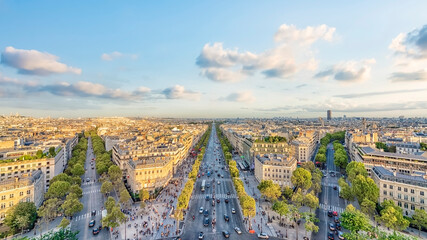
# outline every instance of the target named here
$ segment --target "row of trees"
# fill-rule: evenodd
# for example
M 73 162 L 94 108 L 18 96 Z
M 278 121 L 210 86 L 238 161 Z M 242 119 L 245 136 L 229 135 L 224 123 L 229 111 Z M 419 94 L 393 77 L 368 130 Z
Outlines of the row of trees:
M 89 135 L 91 136 L 93 150 L 96 157 L 95 158 L 96 166 L 96 170 L 99 175 L 102 175 L 103 173 L 107 173 L 109 169 L 113 164 L 111 160 L 111 155 L 112 155 L 111 151 L 106 152 L 104 142 L 101 137 L 97 136 L 96 129 L 89 131 Z
M 69 240 L 78 240 L 77 236 L 78 232 L 79 231 L 71 231 L 70 229 L 66 229 L 62 228 L 57 231 L 51 231 L 42 235 L 43 236 L 31 238 L 29 237 L 24 237 L 18 238 L 15 240 L 58 240 L 62 239 Z
M 327 158 L 326 160 L 327 145 L 332 141 L 343 142 L 345 138 L 345 131 L 340 131 L 332 134 L 328 133 L 322 138 L 320 140 L 320 144 L 321 144 L 315 158 L 316 162 L 325 163 L 326 163 Z
M 239 177 L 239 170 L 237 169 L 237 165 L 236 161 L 232 160 L 232 147 L 230 143 L 226 137 L 222 133 L 220 129 L 220 123 L 216 127 L 217 136 L 218 136 L 225 159 L 226 163 L 228 164 L 233 183 L 238 196 L 243 215 L 249 218 L 255 217 L 256 213 L 256 204 L 255 199 L 247 194 L 244 187 L 244 184 Z
M 208 128 L 199 141 L 196 146 L 196 151 L 199 151 L 196 159 L 188 176 L 189 178 L 181 192 L 178 198 L 177 207 L 174 213 L 174 217 L 178 220 L 183 220 L 183 210 L 188 208 L 188 205 L 194 188 L 194 184 L 197 178 L 199 171 L 200 166 L 205 154 L 205 148 L 207 145 L 210 136 L 211 130 L 211 124 Z
M 344 169 L 347 167 L 348 161 L 348 156 L 346 151 L 341 143 L 337 140 L 335 140 L 333 144 L 334 150 L 335 150 L 334 157 L 334 164 L 342 169 Z

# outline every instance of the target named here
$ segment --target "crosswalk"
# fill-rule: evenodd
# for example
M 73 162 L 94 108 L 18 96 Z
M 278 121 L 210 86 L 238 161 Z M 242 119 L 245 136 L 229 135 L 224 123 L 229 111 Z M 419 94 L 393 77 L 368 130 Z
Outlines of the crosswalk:
M 340 214 L 345 211 L 344 210 L 344 209 L 340 207 L 327 205 L 323 203 L 321 203 L 319 204 L 319 208 L 320 208 L 326 211 L 331 210 L 331 211 L 335 211 Z
M 215 194 L 215 199 L 224 199 L 237 198 L 236 194 L 229 194 L 231 195 L 223 194 Z M 208 197 L 209 195 L 209 199 L 213 198 L 212 197 L 212 194 L 197 194 L 192 197 L 195 199 L 205 199 L 207 195 Z
M 92 217 L 90 212 L 82 215 L 76 216 L 73 218 L 73 221 L 80 221 L 86 219 L 90 217 Z M 96 215 L 101 215 L 102 210 L 101 212 L 101 210 L 97 210 L 96 213 Z
M 326 183 L 322 183 L 323 186 L 333 187 L 337 187 L 338 189 L 339 185 L 338 184 L 330 183 L 324 184 Z
M 92 182 L 83 182 L 81 185 L 83 186 L 92 185 L 95 183 L 91 181 Z
M 83 195 L 87 194 L 96 193 L 100 192 L 100 189 L 96 189 L 88 191 L 83 191 Z

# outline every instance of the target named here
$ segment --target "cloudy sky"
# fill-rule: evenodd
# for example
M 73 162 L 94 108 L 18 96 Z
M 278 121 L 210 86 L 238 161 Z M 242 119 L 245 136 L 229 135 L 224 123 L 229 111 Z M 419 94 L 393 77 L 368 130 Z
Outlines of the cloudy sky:
M 0 0 L 0 114 L 19 113 L 24 115 L 62 117 L 109 116 L 202 117 L 271 117 L 275 116 L 306 117 L 325 117 L 327 109 L 331 109 L 334 116 L 427 116 L 427 1 L 297 1 L 235 1 L 102 1 L 32 1 Z

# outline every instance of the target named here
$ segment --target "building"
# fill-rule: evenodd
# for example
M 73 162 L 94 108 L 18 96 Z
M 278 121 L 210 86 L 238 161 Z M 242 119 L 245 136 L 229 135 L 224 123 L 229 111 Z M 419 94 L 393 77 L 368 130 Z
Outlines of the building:
M 312 130 L 310 131 L 306 131 L 302 133 L 300 133 L 300 136 L 293 140 L 292 144 L 295 148 L 295 158 L 296 158 L 298 162 L 302 162 L 311 161 L 317 147 L 319 140 L 318 136 L 318 132 Z
M 260 155 L 255 155 L 255 168 L 254 170 L 255 174 L 255 178 L 260 182 L 263 180 L 271 180 L 275 183 L 280 185 L 282 187 L 287 186 L 292 187 L 291 177 L 293 172 L 297 166 L 297 162 L 295 158 L 291 156 L 288 156 L 280 154 L 264 154 Z
M 420 150 L 420 144 L 418 143 L 406 142 L 402 142 L 404 143 L 397 143 L 396 146 L 396 153 L 405 154 L 411 154 L 418 155 L 423 154 L 423 151 Z
M 43 201 L 44 191 L 44 179 L 42 171 L 38 170 L 21 176 L 0 181 L 0 222 L 3 222 L 7 212 L 10 208 L 16 205 L 20 202 L 34 202 L 36 207 L 40 207 Z
M 262 139 L 258 139 L 253 142 L 251 149 L 252 161 L 253 164 L 257 155 L 272 154 L 277 154 L 289 156 L 294 156 L 293 148 L 285 141 L 275 143 L 267 142 Z
M 327 121 L 332 120 L 332 114 L 331 110 L 327 110 L 327 120 L 329 120 Z
M 426 209 L 427 180 L 426 179 L 426 174 L 412 175 L 401 174 L 395 171 L 390 171 L 381 166 L 377 166 L 372 169 L 372 177 L 380 190 L 380 194 L 379 201 L 382 202 L 385 200 L 393 200 L 397 205 L 403 209 L 403 214 L 406 216 L 410 216 L 414 213 L 415 209 Z

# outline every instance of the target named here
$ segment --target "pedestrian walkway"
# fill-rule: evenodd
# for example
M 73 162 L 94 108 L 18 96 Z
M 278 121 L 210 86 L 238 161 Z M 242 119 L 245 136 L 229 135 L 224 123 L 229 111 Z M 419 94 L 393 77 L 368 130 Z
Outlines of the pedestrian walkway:
M 322 180 L 322 184 L 323 186 L 332 187 L 337 187 L 338 189 L 339 185 L 338 184 L 330 183 L 324 183 Z
M 83 186 L 92 185 L 95 183 L 92 181 L 88 182 L 82 182 L 82 184 L 81 185 Z
M 319 208 L 325 210 L 325 211 L 332 210 L 330 211 L 335 211 L 340 214 L 343 212 L 344 212 L 345 208 L 344 210 L 343 208 L 334 206 L 328 205 L 321 203 L 319 204 Z
M 93 216 L 90 215 L 92 214 L 91 213 L 87 213 L 82 215 L 76 216 L 72 220 L 76 222 L 77 221 L 83 220 Z M 96 213 L 96 215 L 101 215 L 102 210 L 97 210 Z
M 94 189 L 96 190 L 85 191 L 82 193 L 83 195 L 88 194 L 100 192 L 100 189 Z

